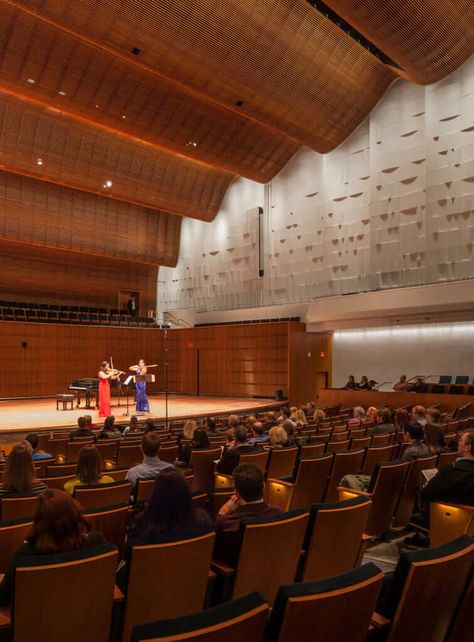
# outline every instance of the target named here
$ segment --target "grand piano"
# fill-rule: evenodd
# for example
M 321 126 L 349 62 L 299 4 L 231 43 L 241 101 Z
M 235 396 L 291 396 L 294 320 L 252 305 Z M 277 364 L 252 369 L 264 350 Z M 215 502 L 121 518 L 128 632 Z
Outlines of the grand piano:
M 68 388 L 76 394 L 76 407 L 80 408 L 81 399 L 85 397 L 85 408 L 90 409 L 92 400 L 94 400 L 96 410 L 98 407 L 98 392 L 99 378 L 81 378 L 72 381 Z M 117 395 L 119 401 L 118 405 L 120 405 L 120 398 L 124 396 L 126 387 L 120 379 L 110 379 L 111 396 L 116 389 Z

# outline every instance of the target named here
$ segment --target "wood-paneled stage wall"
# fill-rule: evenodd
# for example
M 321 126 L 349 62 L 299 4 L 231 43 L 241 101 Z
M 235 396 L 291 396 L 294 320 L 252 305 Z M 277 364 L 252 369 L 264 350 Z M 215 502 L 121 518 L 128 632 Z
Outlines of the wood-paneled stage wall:
M 115 367 L 125 370 L 142 355 L 148 362 L 158 363 L 156 384 L 151 386 L 151 391 L 159 392 L 165 389 L 165 345 L 167 349 L 169 391 L 184 394 L 212 394 L 274 397 L 276 389 L 281 389 L 293 403 L 301 403 L 315 398 L 319 373 L 330 369 L 325 364 L 330 362 L 328 336 L 306 333 L 304 324 L 293 322 L 204 327 L 167 330 L 148 329 L 0 322 L 0 360 L 2 367 L 0 381 L 0 398 L 49 396 L 64 391 L 71 380 L 80 377 L 96 376 L 99 362 L 112 355 Z

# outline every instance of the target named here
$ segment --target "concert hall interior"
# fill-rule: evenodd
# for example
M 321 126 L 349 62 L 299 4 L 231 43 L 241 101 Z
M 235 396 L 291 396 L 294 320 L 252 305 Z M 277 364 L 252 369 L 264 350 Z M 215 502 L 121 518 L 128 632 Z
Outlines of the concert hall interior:
M 473 642 L 474 570 L 474 5 L 473 0 L 193 0 L 0 0 L 0 642 L 238 642 Z

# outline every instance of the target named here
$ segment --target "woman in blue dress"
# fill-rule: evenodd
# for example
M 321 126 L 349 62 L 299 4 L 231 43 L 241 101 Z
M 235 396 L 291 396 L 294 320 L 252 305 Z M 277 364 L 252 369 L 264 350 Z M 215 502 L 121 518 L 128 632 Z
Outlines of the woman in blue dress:
M 136 381 L 136 412 L 150 412 L 149 402 L 147 397 L 146 390 L 146 381 Z M 131 371 L 135 372 L 135 375 L 143 375 L 147 374 L 147 367 L 145 363 L 144 359 L 140 359 L 137 365 L 134 365 L 129 368 Z

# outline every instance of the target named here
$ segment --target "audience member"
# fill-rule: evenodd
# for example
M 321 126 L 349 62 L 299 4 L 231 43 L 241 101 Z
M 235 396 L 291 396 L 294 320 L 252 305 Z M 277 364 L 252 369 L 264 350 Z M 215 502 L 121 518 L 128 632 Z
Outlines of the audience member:
M 177 462 L 177 465 L 185 466 L 189 466 L 191 455 L 194 450 L 204 450 L 210 448 L 210 443 L 207 431 L 203 428 L 199 428 L 195 430 L 191 443 L 183 445 L 179 454 Z
M 241 525 L 243 519 L 275 515 L 283 512 L 280 507 L 267 504 L 264 500 L 264 476 L 262 471 L 256 466 L 252 464 L 244 464 L 235 468 L 233 473 L 235 493 L 232 497 L 220 510 L 216 522 L 216 535 L 215 558 L 220 561 L 234 566 L 238 558 L 241 541 Z
M 404 435 L 405 442 L 408 442 L 409 445 L 402 455 L 401 460 L 403 461 L 407 461 L 423 457 L 428 457 L 432 454 L 429 446 L 425 443 L 423 427 L 417 423 L 407 424 L 405 428 Z
M 373 406 L 369 406 L 367 409 L 365 418 L 367 421 L 374 422 L 374 424 L 377 420 L 377 412 L 378 412 L 377 408 Z
M 159 459 L 158 455 L 160 448 L 160 438 L 157 432 L 148 432 L 143 437 L 141 447 L 143 454 L 143 462 L 129 469 L 125 478 L 132 484 L 132 495 L 135 491 L 138 479 L 153 479 L 163 470 L 167 468 L 173 468 L 172 465 Z
M 115 416 L 111 415 L 105 418 L 102 430 L 99 434 L 99 439 L 109 439 L 120 438 L 121 434 L 120 430 L 116 427 L 115 422 Z
M 392 420 L 391 411 L 387 408 L 380 408 L 377 412 L 376 418 L 377 422 L 373 429 L 373 434 L 391 434 L 396 432 L 396 428 Z
M 124 429 L 123 434 L 141 433 L 142 431 L 139 424 L 139 420 L 137 416 L 133 414 L 130 418 L 129 426 Z
M 426 393 L 427 391 L 427 385 L 426 385 L 421 377 L 417 377 L 413 383 L 411 390 L 411 392 L 422 393 Z
M 20 546 L 12 557 L 0 586 L 0 606 L 8 606 L 13 602 L 16 568 L 23 559 L 38 556 L 53 555 L 72 551 L 86 547 L 104 543 L 104 537 L 100 534 L 90 530 L 90 525 L 81 514 L 80 508 L 76 501 L 70 497 L 62 490 L 48 490 L 40 495 L 32 529 L 26 539 L 25 543 Z M 68 590 L 65 585 L 64 590 Z
M 2 482 L 0 484 L 0 498 L 18 494 L 39 494 L 47 490 L 47 486 L 36 478 L 36 473 L 32 457 L 32 445 L 27 441 L 21 441 L 14 445 L 9 455 L 6 463 Z
M 156 432 L 157 430 L 154 419 L 150 417 L 145 420 L 144 425 L 144 432 L 145 434 L 151 432 Z
M 360 406 L 356 406 L 353 410 L 353 416 L 352 418 L 348 420 L 347 425 L 350 426 L 361 425 L 363 421 L 365 418 L 365 413 L 364 409 Z
M 193 440 L 194 434 L 198 427 L 196 421 L 192 419 L 188 419 L 184 424 L 182 432 L 178 437 L 177 441 L 180 446 L 183 440 Z
M 31 445 L 32 449 L 32 457 L 33 461 L 39 461 L 48 459 L 52 459 L 52 455 L 40 449 L 39 448 L 39 435 L 35 433 L 31 433 L 26 436 L 26 441 Z
M 395 411 L 394 416 L 394 421 L 395 427 L 398 432 L 402 434 L 405 430 L 406 426 L 410 423 L 410 416 L 407 410 L 403 408 L 400 408 Z
M 268 443 L 270 439 L 268 435 L 264 433 L 264 428 L 263 423 L 256 421 L 253 427 L 253 437 L 247 441 L 249 445 L 254 446 L 259 443 L 263 443 L 264 444 Z
M 351 390 L 355 390 L 358 387 L 356 382 L 355 379 L 354 375 L 349 375 L 348 380 L 343 389 Z
M 184 475 L 180 470 L 170 467 L 159 474 L 155 482 L 150 499 L 144 511 L 135 518 L 132 523 L 125 553 L 125 564 L 121 567 L 117 576 L 117 582 L 121 589 L 126 591 L 131 554 L 133 546 L 158 544 L 183 540 L 197 537 L 213 530 L 213 523 L 206 511 L 194 506 L 189 485 Z
M 411 419 L 411 423 L 417 423 L 424 428 L 428 422 L 426 416 L 426 411 L 424 407 L 420 405 L 416 405 L 412 407 Z
M 281 424 L 281 428 L 283 428 L 287 435 L 286 446 L 291 447 L 300 446 L 304 444 L 305 440 L 303 436 L 297 435 L 293 426 L 289 421 L 286 421 Z
M 311 419 L 312 420 L 314 413 L 316 409 L 316 404 L 313 402 L 308 402 L 304 408 L 303 406 L 303 409 L 306 415 L 307 419 Z
M 77 418 L 77 422 L 78 428 L 70 432 L 70 438 L 79 437 L 91 437 L 91 430 L 87 428 L 87 423 L 86 418 L 82 416 Z
M 247 432 L 245 428 L 240 425 L 234 428 L 234 439 L 235 445 L 226 449 L 216 467 L 218 472 L 230 475 L 238 465 L 241 454 L 253 453 L 257 452 L 256 449 L 247 443 Z
M 266 448 L 274 449 L 278 449 L 286 447 L 288 443 L 288 434 L 281 424 L 280 426 L 273 426 L 268 433 L 269 439 L 269 444 Z
M 313 417 L 313 422 L 317 424 L 326 420 L 326 415 L 325 411 L 319 408 L 316 408 Z
M 86 429 L 90 431 L 94 431 L 98 430 L 98 426 L 92 422 L 92 418 L 91 415 L 84 415 L 84 418 L 86 422 Z
M 84 486 L 113 483 L 115 479 L 110 476 L 101 474 L 101 458 L 97 449 L 91 445 L 87 445 L 82 447 L 79 452 L 76 470 L 76 478 L 65 482 L 64 489 L 68 494 L 72 496 L 77 486 Z
M 211 416 L 206 418 L 206 429 L 209 436 L 215 436 L 219 434 L 217 430 L 217 422 L 215 416 Z
M 297 424 L 295 425 L 299 427 L 307 425 L 308 422 L 305 414 L 303 410 L 295 408 L 294 412 L 292 412 L 291 417 L 291 419 Z
M 289 421 L 292 422 L 293 427 L 296 427 L 296 422 L 291 419 L 291 413 L 288 407 L 282 407 L 280 411 L 280 415 L 278 419 L 279 422 Z
M 249 433 L 253 431 L 253 426 L 256 421 L 256 417 L 252 415 L 246 417 L 244 424 L 247 431 Z
M 227 424 L 228 428 L 232 428 L 233 429 L 239 426 L 240 426 L 240 420 L 237 414 L 231 414 L 228 419 Z
M 268 412 L 264 414 L 264 416 L 263 423 L 265 432 L 275 425 L 276 421 L 276 417 L 274 412 Z
M 430 407 L 426 412 L 427 422 L 430 426 L 431 425 L 439 426 L 441 422 L 441 413 L 439 409 L 438 408 Z
M 368 390 L 370 389 L 370 385 L 367 376 L 362 376 L 361 379 L 361 381 L 357 384 L 357 388 L 360 390 Z
M 413 385 L 407 381 L 407 379 L 406 375 L 401 375 L 399 381 L 396 382 L 393 386 L 393 390 L 398 391 L 408 391 L 412 389 Z
M 424 433 L 425 441 L 431 452 L 432 453 L 438 453 L 443 452 L 447 450 L 445 440 L 445 434 L 443 430 L 439 425 L 431 424 L 427 424 L 424 429 Z

